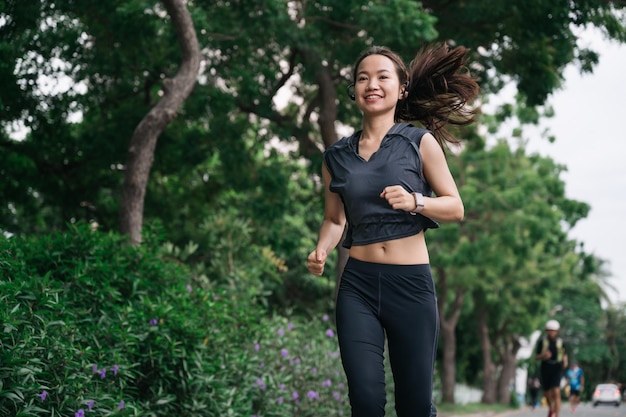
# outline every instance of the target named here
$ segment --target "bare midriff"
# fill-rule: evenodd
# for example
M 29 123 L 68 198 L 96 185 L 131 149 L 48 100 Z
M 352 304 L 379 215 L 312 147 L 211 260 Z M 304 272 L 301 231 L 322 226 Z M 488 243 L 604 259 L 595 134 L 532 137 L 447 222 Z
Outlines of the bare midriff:
M 360 246 L 351 246 L 349 253 L 350 257 L 363 261 L 377 263 L 401 265 L 424 264 L 429 264 L 429 257 L 423 231 L 418 234 L 403 238 Z

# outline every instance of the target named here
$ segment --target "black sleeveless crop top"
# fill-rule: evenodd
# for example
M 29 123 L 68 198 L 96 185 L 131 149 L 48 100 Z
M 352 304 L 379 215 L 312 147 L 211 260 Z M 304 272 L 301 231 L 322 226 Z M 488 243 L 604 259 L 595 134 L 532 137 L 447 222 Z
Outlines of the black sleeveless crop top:
M 429 131 L 419 128 L 407 123 L 402 123 L 394 125 L 384 137 L 379 148 L 367 161 L 358 155 L 358 144 L 362 131 L 357 131 L 351 136 L 343 138 L 328 148 L 323 154 L 324 162 L 331 175 L 330 190 L 339 194 L 344 205 L 348 226 L 347 235 L 342 246 L 347 248 L 392 240 L 414 235 L 425 229 L 439 227 L 438 223 L 420 214 L 414 215 L 402 210 L 394 210 L 385 199 L 379 196 L 384 188 L 391 185 L 401 185 L 409 192 L 419 192 L 426 196 L 432 196 L 432 189 L 424 178 L 422 162 L 419 146 L 422 136 Z

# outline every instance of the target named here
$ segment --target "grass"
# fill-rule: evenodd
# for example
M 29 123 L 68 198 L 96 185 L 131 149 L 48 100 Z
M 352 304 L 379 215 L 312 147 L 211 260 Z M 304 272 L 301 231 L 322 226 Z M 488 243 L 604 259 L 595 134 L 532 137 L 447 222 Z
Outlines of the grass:
M 470 403 L 462 405 L 456 404 L 442 403 L 444 404 L 437 404 L 438 414 L 440 417 L 464 415 L 479 413 L 497 414 L 513 410 L 510 406 L 499 404 L 493 404 L 491 405 L 479 403 Z

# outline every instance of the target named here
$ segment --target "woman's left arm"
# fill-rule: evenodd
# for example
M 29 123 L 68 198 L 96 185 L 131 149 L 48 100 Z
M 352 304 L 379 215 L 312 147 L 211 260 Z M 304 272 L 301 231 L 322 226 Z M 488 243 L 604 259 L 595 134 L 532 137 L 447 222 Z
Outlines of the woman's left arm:
M 424 174 L 428 182 L 436 195 L 435 197 L 424 197 L 424 207 L 421 214 L 434 220 L 443 222 L 450 221 L 461 221 L 464 217 L 464 206 L 454 179 L 449 169 L 445 155 L 439 144 L 431 134 L 427 133 L 422 138 L 420 146 L 420 150 L 422 157 Z

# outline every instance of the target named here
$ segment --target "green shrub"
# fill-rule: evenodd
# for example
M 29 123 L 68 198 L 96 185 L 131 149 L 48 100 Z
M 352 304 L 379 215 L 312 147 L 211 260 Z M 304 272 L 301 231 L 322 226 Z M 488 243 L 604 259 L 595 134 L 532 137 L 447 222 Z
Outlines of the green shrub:
M 253 417 L 285 417 L 289 416 L 314 417 L 350 416 L 350 410 L 347 383 L 341 362 L 339 348 L 333 325 L 326 314 L 318 316 L 308 317 L 300 315 L 291 317 L 276 316 L 263 322 L 261 327 L 262 331 L 251 349 L 250 357 L 254 371 L 250 376 L 249 384 L 254 387 Z M 384 357 L 385 375 L 387 390 L 387 402 L 385 408 L 387 415 L 395 415 L 394 383 L 386 347 Z
M 328 316 L 308 318 L 300 316 L 288 318 L 277 316 L 263 323 L 263 331 L 250 349 L 250 359 L 255 371 L 251 374 L 248 382 L 254 390 L 253 402 L 254 416 L 271 417 L 302 416 L 350 416 L 346 381 L 341 364 L 338 346 L 334 330 Z
M 130 415 L 153 416 L 246 416 L 251 409 L 254 390 L 247 382 L 252 366 L 247 354 L 262 313 L 250 300 L 233 292 L 212 288 L 204 277 L 191 275 L 183 264 L 159 256 L 161 242 L 150 236 L 140 248 L 127 246 L 120 236 L 91 231 L 87 226 L 78 226 L 67 232 L 29 239 L 3 239 L 0 243 L 0 324 L 0 416 L 23 416 Z
M 333 325 L 326 315 L 316 313 L 266 317 L 266 311 L 259 307 L 260 288 L 239 288 L 244 282 L 209 280 L 198 269 L 190 270 L 181 260 L 194 249 L 177 250 L 150 234 L 140 248 L 126 245 L 123 238 L 113 233 L 92 232 L 87 226 L 76 226 L 66 232 L 25 239 L 0 239 L 0 416 L 162 416 L 217 417 L 330 416 L 349 415 L 348 394 Z M 388 411 L 393 410 L 393 382 L 388 372 Z M 235 277 L 252 277 L 244 264 L 237 264 Z M 262 264 L 272 268 L 271 255 Z

